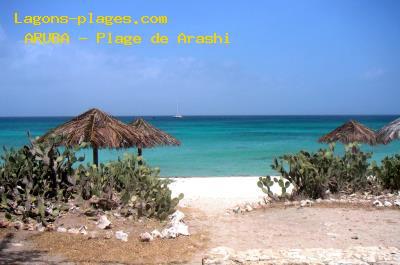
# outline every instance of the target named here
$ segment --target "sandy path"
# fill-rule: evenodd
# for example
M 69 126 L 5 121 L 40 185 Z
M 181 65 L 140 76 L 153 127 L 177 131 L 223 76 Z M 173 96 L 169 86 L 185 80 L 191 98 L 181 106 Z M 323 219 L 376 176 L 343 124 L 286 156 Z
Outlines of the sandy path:
M 242 214 L 235 214 L 227 209 L 246 202 L 259 202 L 265 195 L 256 185 L 258 177 L 211 177 L 209 178 L 182 178 L 174 179 L 174 183 L 170 186 L 175 196 L 181 192 L 185 194 L 185 198 L 181 202 L 182 209 L 190 214 L 189 225 L 193 231 L 206 231 L 209 236 L 208 248 L 224 246 L 239 250 L 256 249 L 323 248 L 335 248 L 342 249 L 353 246 L 369 246 L 400 247 L 400 213 L 399 209 L 349 208 L 342 208 L 331 205 L 330 206 L 316 205 L 306 208 L 286 207 L 269 208 Z M 196 264 L 201 258 L 202 252 L 194 257 L 193 263 Z
M 194 177 L 192 178 L 176 178 L 172 179 L 174 182 L 170 186 L 173 196 L 178 196 L 180 192 L 184 194 L 184 199 L 180 202 L 180 206 L 196 208 L 205 211 L 209 214 L 220 213 L 241 203 L 250 202 L 258 202 L 266 195 L 257 186 L 258 177 Z

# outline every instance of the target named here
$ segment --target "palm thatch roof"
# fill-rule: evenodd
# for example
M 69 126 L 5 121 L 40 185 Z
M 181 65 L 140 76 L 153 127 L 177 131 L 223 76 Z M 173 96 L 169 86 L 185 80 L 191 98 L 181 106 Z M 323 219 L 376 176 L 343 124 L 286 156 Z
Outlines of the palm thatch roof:
M 375 145 L 377 143 L 376 134 L 373 130 L 370 129 L 358 122 L 353 120 L 351 120 L 327 134 L 319 139 L 319 142 L 325 142 L 329 143 L 338 141 L 344 144 L 347 144 L 355 142 L 362 143 L 366 143 L 371 145 Z
M 61 145 L 70 146 L 75 146 L 84 142 L 89 144 L 95 148 L 127 148 L 137 146 L 142 140 L 140 134 L 134 130 L 131 126 L 127 125 L 98 109 L 94 108 L 53 129 L 38 139 L 38 142 L 46 141 L 49 137 L 60 136 L 62 137 Z
M 139 147 L 144 148 L 149 148 L 157 146 L 161 146 L 170 145 L 177 146 L 181 144 L 179 140 L 153 126 L 141 118 L 139 118 L 130 124 L 141 136 L 142 140 L 139 144 Z
M 377 136 L 378 134 L 378 140 L 380 143 L 387 144 L 392 141 L 396 139 L 400 139 L 400 118 L 398 118 L 378 131 Z

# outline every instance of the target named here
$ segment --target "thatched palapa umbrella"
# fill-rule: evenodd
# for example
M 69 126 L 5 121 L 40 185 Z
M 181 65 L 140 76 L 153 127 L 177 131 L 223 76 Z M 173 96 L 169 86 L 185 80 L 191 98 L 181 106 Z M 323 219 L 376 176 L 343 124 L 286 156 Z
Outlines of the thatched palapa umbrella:
M 180 146 L 180 141 L 168 134 L 162 131 L 148 123 L 143 119 L 141 118 L 134 121 L 130 124 L 140 135 L 142 140 L 138 145 L 138 156 L 142 156 L 142 148 L 149 148 L 157 146 L 167 146 L 165 145 Z
M 93 149 L 93 163 L 98 165 L 98 149 L 103 148 L 127 148 L 136 146 L 142 142 L 141 135 L 130 126 L 97 109 L 90 109 L 90 110 L 59 126 L 53 129 L 37 140 L 39 142 L 43 142 L 50 138 L 48 137 L 61 136 L 62 138 L 60 145 L 72 147 L 85 142 L 89 144 Z
M 387 144 L 392 141 L 398 139 L 400 139 L 400 118 L 398 118 L 378 131 L 378 140 L 380 143 Z
M 325 142 L 329 143 L 338 141 L 344 144 L 355 143 L 355 142 L 360 143 L 366 143 L 371 145 L 375 145 L 377 143 L 376 134 L 374 131 L 370 129 L 358 122 L 353 120 L 351 120 L 327 134 L 319 139 L 319 142 Z

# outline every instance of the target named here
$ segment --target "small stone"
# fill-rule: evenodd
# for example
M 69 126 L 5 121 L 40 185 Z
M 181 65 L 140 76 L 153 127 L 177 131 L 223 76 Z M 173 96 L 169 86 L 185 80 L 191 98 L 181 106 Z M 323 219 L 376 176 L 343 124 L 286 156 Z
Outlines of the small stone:
M 154 240 L 153 236 L 150 233 L 146 232 L 145 233 L 141 233 L 139 237 L 140 239 L 140 241 L 145 242 L 149 242 Z
M 177 232 L 175 227 L 169 227 L 171 228 L 167 228 L 163 229 L 161 233 L 163 238 L 176 238 L 177 236 Z
M 18 230 L 22 229 L 24 226 L 24 224 L 20 221 L 15 221 L 13 224 L 14 228 L 16 228 Z
M 0 228 L 7 228 L 10 224 L 10 222 L 6 220 L 0 220 Z
M 233 212 L 237 214 L 241 212 L 241 208 L 238 206 L 234 208 L 233 207 Z
M 89 209 L 83 213 L 86 214 L 84 215 L 91 217 L 92 217 L 96 216 L 98 212 L 97 210 Z
M 184 213 L 178 210 L 176 211 L 172 214 L 169 217 L 171 221 L 169 222 L 173 223 L 176 223 L 181 222 L 184 218 L 185 217 Z
M 374 206 L 377 207 L 383 207 L 384 206 L 379 200 L 375 200 L 373 203 Z
M 55 231 L 56 229 L 54 224 L 48 224 L 46 227 L 46 231 Z
M 27 223 L 29 224 L 24 224 L 23 228 L 24 230 L 33 231 L 35 230 L 35 227 L 33 223 Z
M 107 229 L 111 227 L 111 223 L 108 219 L 106 215 L 101 215 L 97 223 L 97 227 L 101 229 Z
M 79 229 L 79 233 L 85 235 L 87 235 L 87 227 L 85 226 L 81 226 Z
M 112 214 L 114 215 L 113 216 L 117 218 L 120 218 L 121 216 L 121 214 L 116 212 Z
M 67 229 L 63 227 L 58 227 L 56 231 L 62 233 L 66 233 L 67 231 Z
M 36 223 L 35 229 L 39 232 L 44 232 L 46 228 L 41 224 L 43 223 L 38 223 L 37 225 Z
M 351 239 L 356 240 L 360 239 L 359 238 L 356 234 L 355 236 L 352 236 Z
M 246 212 L 250 212 L 254 210 L 253 209 L 249 204 L 246 204 L 245 208 Z
M 308 206 L 311 207 L 312 203 L 312 201 L 310 200 L 302 200 L 300 203 L 300 207 L 304 207 Z
M 78 228 L 71 228 L 67 230 L 68 233 L 75 234 L 79 234 L 80 232 Z
M 162 238 L 163 237 L 161 233 L 162 232 L 160 232 L 156 229 L 151 232 L 151 236 L 154 238 Z
M 116 231 L 115 235 L 116 239 L 120 240 L 124 242 L 127 242 L 128 240 L 128 234 L 124 232 L 121 230 L 117 231 Z
M 284 206 L 291 206 L 292 204 L 293 203 L 289 201 L 285 201 L 284 204 Z
M 175 229 L 177 234 L 180 235 L 188 236 L 190 235 L 188 227 L 185 223 L 181 222 L 179 223 L 173 225 L 175 226 L 173 226 Z
M 113 232 L 111 231 L 107 231 L 104 236 L 105 239 L 111 239 L 113 236 Z
M 316 199 L 316 203 L 321 203 L 323 200 L 321 198 L 317 198 L 319 199 Z
M 385 207 L 392 207 L 392 203 L 388 201 L 385 201 L 384 204 Z

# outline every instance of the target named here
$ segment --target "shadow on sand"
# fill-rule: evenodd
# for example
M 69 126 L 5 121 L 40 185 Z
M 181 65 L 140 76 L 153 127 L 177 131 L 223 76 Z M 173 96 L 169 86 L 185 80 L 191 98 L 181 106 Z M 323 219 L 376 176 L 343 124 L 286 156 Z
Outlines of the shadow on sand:
M 4 237 L 0 242 L 0 264 L 60 264 L 60 262 L 54 262 L 46 260 L 46 252 L 34 250 L 28 250 L 24 249 L 18 250 L 18 247 L 12 245 L 14 237 L 14 233 L 7 233 Z

